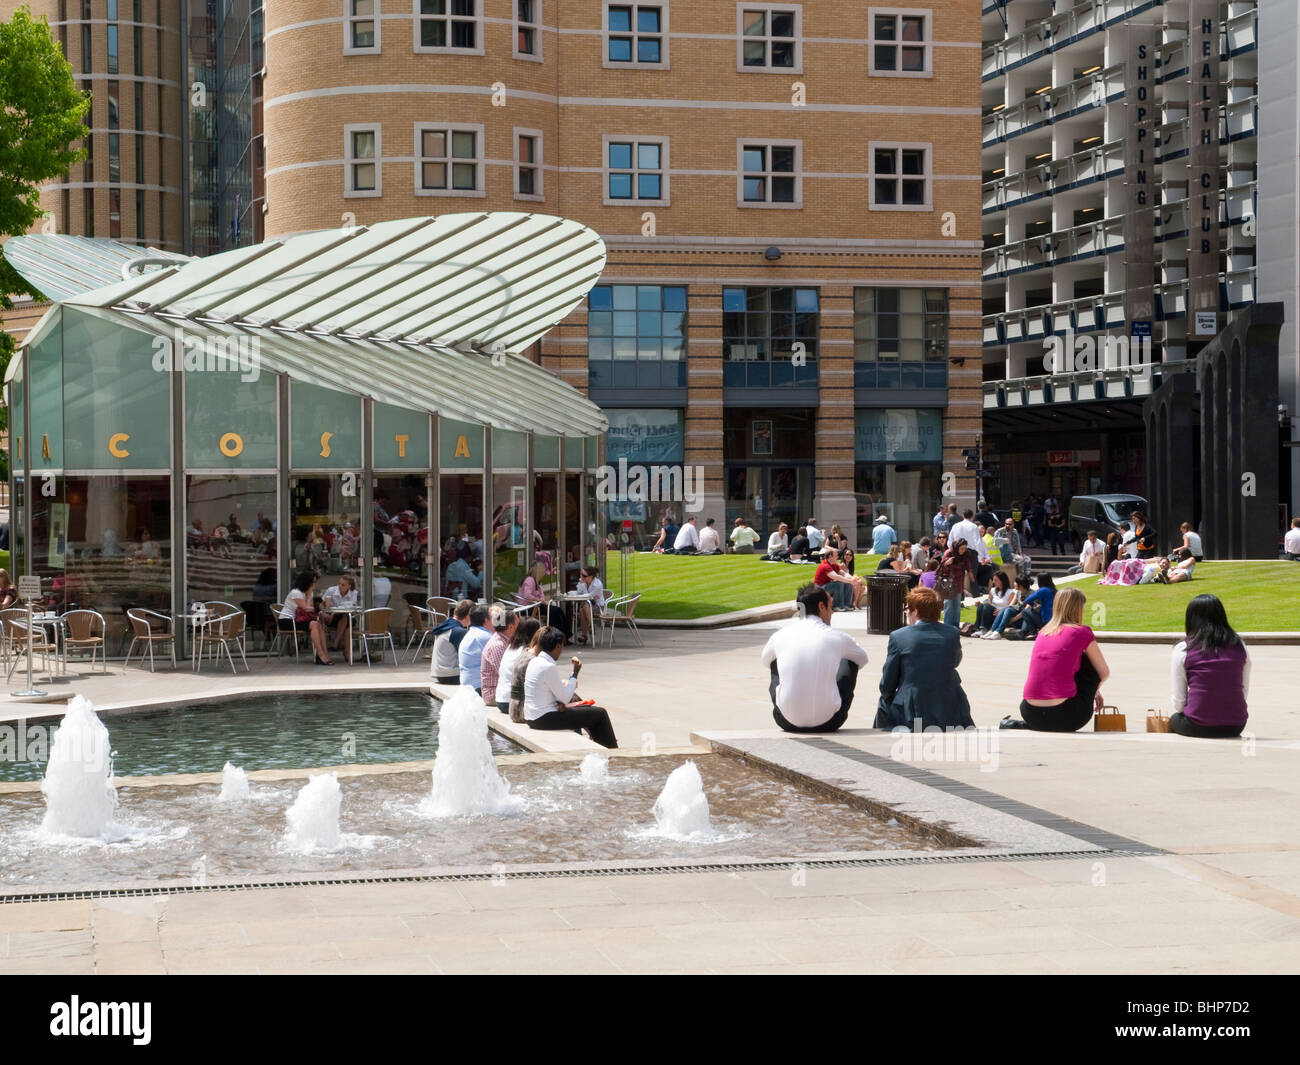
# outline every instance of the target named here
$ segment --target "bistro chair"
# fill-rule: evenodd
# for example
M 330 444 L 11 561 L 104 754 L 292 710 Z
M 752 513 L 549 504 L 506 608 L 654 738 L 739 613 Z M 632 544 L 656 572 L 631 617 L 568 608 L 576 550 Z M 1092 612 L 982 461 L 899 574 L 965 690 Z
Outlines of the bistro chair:
M 212 646 L 218 662 L 223 649 L 232 668 L 232 674 L 237 674 L 231 651 L 232 645 L 240 651 L 245 670 L 249 671 L 244 649 L 244 642 L 246 630 L 246 615 L 238 609 L 205 621 L 199 629 L 196 639 L 196 651 L 193 664 L 194 671 L 200 670 L 205 646 Z
M 165 647 L 170 647 L 172 667 L 176 669 L 175 638 L 173 620 L 165 615 L 140 607 L 133 607 L 126 610 L 127 619 L 132 633 L 132 639 L 123 666 L 124 670 L 128 665 L 131 655 L 140 643 L 147 649 L 150 672 L 155 672 L 154 648 L 157 644 L 161 651 Z M 145 651 L 141 649 L 141 666 L 143 667 Z
M 375 641 L 382 642 L 387 641 L 396 664 L 397 657 L 392 635 L 389 629 L 392 616 L 392 609 L 388 607 L 379 607 L 366 610 L 362 613 L 358 633 L 363 645 L 368 668 L 371 666 L 370 644 Z
M 627 597 L 606 602 L 601 612 L 600 617 L 603 633 L 605 625 L 609 625 L 610 635 L 610 647 L 614 646 L 616 629 L 619 623 L 625 624 L 635 637 L 639 646 L 644 646 L 635 622 L 635 611 L 641 597 L 641 592 Z
M 440 620 L 439 615 L 434 611 L 412 604 L 407 603 L 407 607 L 410 627 L 412 631 L 406 645 L 406 650 L 410 650 L 412 643 L 419 637 L 412 659 L 413 663 L 418 660 L 426 640 L 430 637 Z
M 107 672 L 105 641 L 106 633 L 106 620 L 98 611 L 84 609 L 68 610 L 62 617 L 67 628 L 64 638 L 65 655 L 69 655 L 72 651 L 89 649 L 91 653 L 91 671 L 94 671 L 96 655 L 100 658 L 103 671 Z
M 30 643 L 31 652 L 42 656 L 42 670 L 48 672 L 50 668 L 50 655 L 57 655 L 57 647 L 49 638 L 44 628 L 34 624 L 30 633 L 27 626 L 27 611 L 11 609 L 0 612 L 0 621 L 3 625 L 5 639 L 12 651 L 12 658 L 7 676 L 11 677 L 18 664 L 22 661 Z
M 440 621 L 450 617 L 456 602 L 447 596 L 429 596 L 425 602 L 426 609 L 436 615 Z
M 268 660 L 272 656 L 278 656 L 282 654 L 282 647 L 283 641 L 288 640 L 292 643 L 295 654 L 295 660 L 299 660 L 299 644 L 300 638 L 310 639 L 310 634 L 295 627 L 291 629 L 284 629 L 280 627 L 280 622 L 283 618 L 284 604 L 275 602 L 271 607 L 272 615 L 275 626 L 275 637 Z

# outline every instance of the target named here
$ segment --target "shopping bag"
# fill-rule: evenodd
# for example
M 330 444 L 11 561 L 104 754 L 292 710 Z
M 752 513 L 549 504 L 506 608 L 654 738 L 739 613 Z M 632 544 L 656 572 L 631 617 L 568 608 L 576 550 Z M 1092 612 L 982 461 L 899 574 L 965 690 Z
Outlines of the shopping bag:
M 1147 733 L 1167 733 L 1171 732 L 1170 718 L 1160 710 L 1152 708 L 1147 710 L 1146 729 Z
M 1114 706 L 1105 705 L 1094 716 L 1094 731 L 1126 731 L 1126 716 Z

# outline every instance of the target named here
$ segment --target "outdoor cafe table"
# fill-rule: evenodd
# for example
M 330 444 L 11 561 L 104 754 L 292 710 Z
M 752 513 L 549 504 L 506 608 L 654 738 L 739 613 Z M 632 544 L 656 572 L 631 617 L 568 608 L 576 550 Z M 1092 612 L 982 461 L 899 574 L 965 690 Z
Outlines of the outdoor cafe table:
M 32 613 L 32 624 L 52 631 L 53 640 L 55 647 L 55 660 L 58 664 L 58 673 L 67 674 L 67 648 L 66 644 L 67 624 L 63 617 L 51 611 Z

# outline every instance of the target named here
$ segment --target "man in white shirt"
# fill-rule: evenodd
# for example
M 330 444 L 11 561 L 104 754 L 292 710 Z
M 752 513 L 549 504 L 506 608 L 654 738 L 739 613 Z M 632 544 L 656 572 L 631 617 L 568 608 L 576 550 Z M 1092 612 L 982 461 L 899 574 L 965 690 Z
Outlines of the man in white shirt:
M 809 541 L 810 551 L 814 555 L 819 554 L 822 547 L 825 541 L 825 533 L 815 526 L 815 518 L 809 518 L 806 524 L 806 535 Z
M 1300 561 L 1300 516 L 1292 519 L 1291 527 L 1284 537 L 1284 550 L 1289 560 Z
M 493 635 L 493 631 L 488 624 L 490 614 L 488 605 L 475 605 L 470 612 L 468 632 L 460 642 L 458 653 L 459 677 L 461 686 L 469 686 L 477 692 L 481 687 L 481 658 L 483 650 Z
M 1121 545 L 1120 554 L 1127 558 L 1137 558 L 1138 546 L 1136 535 L 1129 523 L 1123 521 L 1120 525 L 1121 535 Z
M 782 730 L 790 732 L 831 732 L 839 729 L 847 719 L 859 669 L 867 663 L 867 653 L 849 633 L 830 628 L 832 601 L 825 589 L 809 584 L 800 589 L 798 601 L 805 616 L 776 631 L 764 646 L 761 662 L 770 668 L 771 676 L 769 691 L 772 698 L 774 719 Z
M 1082 550 L 1079 557 L 1079 565 L 1083 573 L 1101 573 L 1104 568 L 1105 544 L 1099 539 L 1095 530 L 1089 530 L 1087 537 L 1082 546 Z
M 673 548 L 676 554 L 693 554 L 697 552 L 700 546 L 700 538 L 697 526 L 697 520 L 695 516 L 691 516 L 681 526 L 674 541 Z
M 708 555 L 721 553 L 721 546 L 719 534 L 715 526 L 715 518 L 708 518 L 704 529 L 699 532 L 700 544 L 698 554 Z
M 574 700 L 577 681 L 583 663 L 575 655 L 571 660 L 571 672 L 567 680 L 561 680 L 557 662 L 564 645 L 563 632 L 553 627 L 547 627 L 539 636 L 539 654 L 528 664 L 524 685 L 524 717 L 531 729 L 585 731 L 593 741 L 607 748 L 616 748 L 618 743 L 607 713 L 603 708 L 593 706 L 569 707 L 565 705 Z

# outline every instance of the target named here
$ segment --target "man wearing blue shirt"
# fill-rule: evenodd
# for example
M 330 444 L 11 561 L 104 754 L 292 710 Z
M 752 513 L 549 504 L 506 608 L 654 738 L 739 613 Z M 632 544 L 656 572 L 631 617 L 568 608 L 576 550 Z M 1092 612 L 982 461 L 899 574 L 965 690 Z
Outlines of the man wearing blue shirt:
M 872 534 L 872 553 L 876 555 L 885 555 L 897 541 L 897 535 L 889 523 L 886 515 L 882 513 L 877 518 Z
M 461 685 L 472 687 L 477 693 L 481 688 L 481 660 L 483 650 L 493 634 L 488 624 L 490 614 L 488 606 L 482 604 L 474 606 L 470 613 L 468 632 L 460 642 L 458 653 L 458 659 Z

